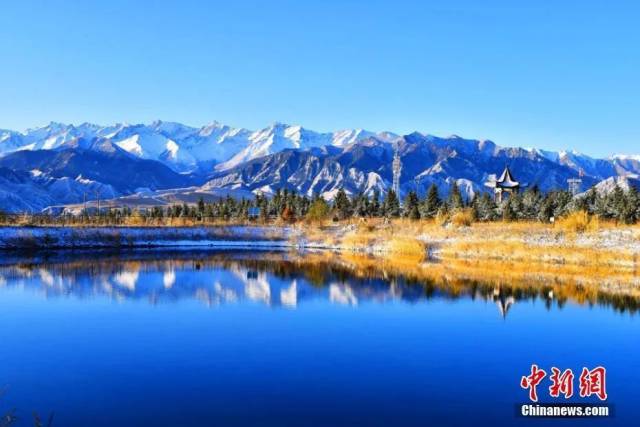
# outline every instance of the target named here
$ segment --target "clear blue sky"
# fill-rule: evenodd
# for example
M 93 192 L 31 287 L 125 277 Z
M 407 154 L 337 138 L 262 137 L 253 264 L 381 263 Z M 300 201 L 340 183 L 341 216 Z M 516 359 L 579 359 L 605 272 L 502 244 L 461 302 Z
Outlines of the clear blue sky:
M 598 1 L 318 1 L 121 1 L 20 1 L 0 4 L 0 127 L 20 130 L 52 121 L 79 123 L 148 122 L 158 118 L 200 125 L 214 120 L 255 129 L 276 121 L 301 124 L 312 129 L 329 130 L 351 127 L 406 133 L 415 130 L 440 135 L 457 134 L 467 137 L 491 139 L 500 144 L 575 149 L 595 155 L 640 152 L 640 2 Z

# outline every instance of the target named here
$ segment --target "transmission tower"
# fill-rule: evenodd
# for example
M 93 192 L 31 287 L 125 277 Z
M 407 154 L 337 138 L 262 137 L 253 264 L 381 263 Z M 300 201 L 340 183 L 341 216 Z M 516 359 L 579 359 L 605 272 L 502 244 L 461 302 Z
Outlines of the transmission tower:
M 400 198 L 400 178 L 402 167 L 402 163 L 400 157 L 398 144 L 396 142 L 395 147 L 394 157 L 392 165 L 393 171 L 393 183 L 392 187 L 399 200 Z
M 582 176 L 584 175 L 584 171 L 580 168 L 579 174 L 579 178 L 571 178 L 567 180 L 569 192 L 574 196 L 575 196 L 581 192 L 582 180 Z

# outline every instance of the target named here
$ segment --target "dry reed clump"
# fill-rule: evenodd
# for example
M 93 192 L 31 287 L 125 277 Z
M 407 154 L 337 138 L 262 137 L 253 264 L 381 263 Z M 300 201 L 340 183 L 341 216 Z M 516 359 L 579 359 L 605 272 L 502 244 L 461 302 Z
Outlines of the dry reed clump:
M 302 235 L 298 237 L 304 236 L 303 240 L 313 245 L 317 245 L 325 247 L 333 247 L 337 245 L 338 237 L 331 226 L 324 222 L 325 223 L 305 224 L 299 224 L 298 229 Z
M 350 250 L 366 250 L 370 248 L 375 242 L 374 237 L 367 233 L 354 232 L 348 234 L 343 237 L 340 244 L 342 248 Z
M 455 211 L 450 219 L 451 222 L 454 226 L 459 227 L 465 226 L 467 227 L 471 226 L 474 221 L 475 221 L 475 217 L 472 209 L 464 209 Z
M 385 248 L 389 258 L 393 258 L 394 255 L 398 255 L 411 258 L 418 262 L 424 260 L 427 252 L 425 243 L 413 237 L 401 236 L 392 237 L 386 244 Z
M 558 220 L 555 225 L 562 230 L 571 233 L 583 233 L 593 231 L 597 231 L 600 227 L 599 221 L 597 217 L 589 215 L 586 211 L 576 211 Z
M 440 226 L 444 226 L 450 222 L 451 218 L 449 213 L 445 211 L 438 211 L 434 219 L 436 224 Z
M 382 237 L 390 237 L 393 235 L 402 235 L 411 237 L 426 236 L 437 238 L 443 238 L 448 236 L 455 232 L 444 227 L 434 219 L 426 219 L 414 220 L 404 218 L 391 220 L 387 228 L 384 228 L 381 222 L 373 232 L 380 236 L 383 231 L 387 232 Z

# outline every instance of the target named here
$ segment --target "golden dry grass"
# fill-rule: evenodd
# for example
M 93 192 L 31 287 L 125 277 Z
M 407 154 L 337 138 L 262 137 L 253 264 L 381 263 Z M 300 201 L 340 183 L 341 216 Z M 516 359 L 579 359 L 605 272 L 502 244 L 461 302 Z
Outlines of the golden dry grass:
M 483 223 L 473 222 L 468 226 L 468 213 L 462 212 L 460 219 L 447 226 L 442 226 L 435 220 L 419 220 L 397 219 L 389 221 L 379 219 L 344 222 L 327 227 L 304 230 L 309 232 L 310 240 L 326 241 L 333 234 L 332 246 L 351 251 L 405 255 L 423 253 L 430 246 L 441 259 L 489 259 L 523 263 L 569 264 L 583 267 L 601 265 L 634 267 L 638 265 L 639 253 L 629 249 L 628 241 L 615 236 L 603 236 L 603 231 L 627 235 L 626 239 L 640 240 L 640 226 L 627 227 L 599 221 L 582 215 L 573 215 L 556 224 L 545 224 L 537 222 L 495 222 Z M 583 239 L 578 241 L 578 234 Z
M 340 242 L 340 246 L 345 249 L 350 250 L 364 250 L 371 247 L 375 244 L 376 238 L 372 235 L 367 233 L 357 232 L 355 233 L 350 233 L 344 236 Z
M 395 236 L 388 241 L 385 246 L 385 253 L 387 254 L 387 258 L 394 259 L 399 258 L 412 260 L 415 262 L 419 262 L 425 259 L 426 255 L 426 244 L 414 237 L 400 236 Z
M 472 209 L 465 209 L 454 212 L 450 219 L 452 224 L 457 227 L 466 226 L 471 226 L 474 221 L 474 214 Z
M 555 223 L 555 227 L 570 233 L 580 233 L 591 232 L 599 230 L 600 226 L 598 218 L 590 215 L 584 211 L 576 211 L 560 219 Z

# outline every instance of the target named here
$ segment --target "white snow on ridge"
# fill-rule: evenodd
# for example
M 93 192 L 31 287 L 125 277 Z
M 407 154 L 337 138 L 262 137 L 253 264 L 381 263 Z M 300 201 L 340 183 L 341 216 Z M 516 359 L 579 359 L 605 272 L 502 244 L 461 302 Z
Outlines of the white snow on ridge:
M 633 155 L 619 154 L 615 154 L 617 155 L 613 155 L 610 157 L 612 160 L 631 161 L 635 161 L 640 162 L 640 155 Z
M 70 142 L 82 139 L 86 140 L 82 146 L 89 146 L 91 141 L 96 138 L 107 140 L 122 149 L 137 157 L 162 161 L 179 172 L 193 171 L 202 163 L 208 169 L 217 162 L 219 170 L 227 169 L 246 161 L 288 149 L 305 149 L 330 145 L 342 147 L 370 137 L 391 141 L 399 136 L 386 132 L 377 134 L 361 129 L 349 129 L 331 133 L 321 133 L 309 130 L 297 125 L 293 126 L 282 123 L 276 123 L 266 128 L 255 131 L 227 126 L 218 122 L 212 122 L 199 128 L 192 127 L 174 122 L 155 121 L 149 125 L 134 125 L 123 123 L 110 126 L 102 126 L 86 123 L 76 126 L 53 122 L 46 126 L 27 130 L 23 133 L 0 129 L 0 156 L 17 150 L 59 149 Z
M 278 123 L 256 131 L 231 127 L 215 121 L 201 127 L 192 127 L 179 123 L 158 120 L 148 125 L 123 123 L 107 126 L 86 123 L 75 125 L 52 122 L 45 126 L 26 130 L 22 133 L 9 130 L 0 130 L 0 156 L 20 150 L 57 149 L 72 144 L 82 147 L 89 147 L 95 138 L 106 140 L 135 156 L 161 161 L 178 172 L 190 172 L 198 169 L 211 171 L 215 164 L 217 170 L 226 170 L 247 161 L 289 149 L 307 149 L 329 145 L 344 148 L 369 138 L 375 138 L 384 142 L 392 142 L 400 137 L 390 132 L 376 133 L 362 129 L 347 129 L 334 132 L 316 132 L 297 125 Z M 562 151 L 558 152 L 529 148 L 527 151 L 557 163 L 570 165 L 587 170 L 595 165 L 598 160 L 574 151 Z M 475 142 L 454 135 L 448 138 L 432 138 L 446 144 L 457 144 L 458 149 L 467 149 L 463 142 Z M 608 160 L 631 161 L 640 161 L 640 155 L 613 155 Z M 478 148 L 492 150 L 496 147 L 493 143 L 479 141 Z M 77 145 L 74 141 L 83 141 Z
M 120 141 L 116 145 L 129 153 L 134 154 L 140 157 L 144 157 L 144 151 L 142 147 L 139 143 L 140 135 L 135 135 L 131 137 Z

